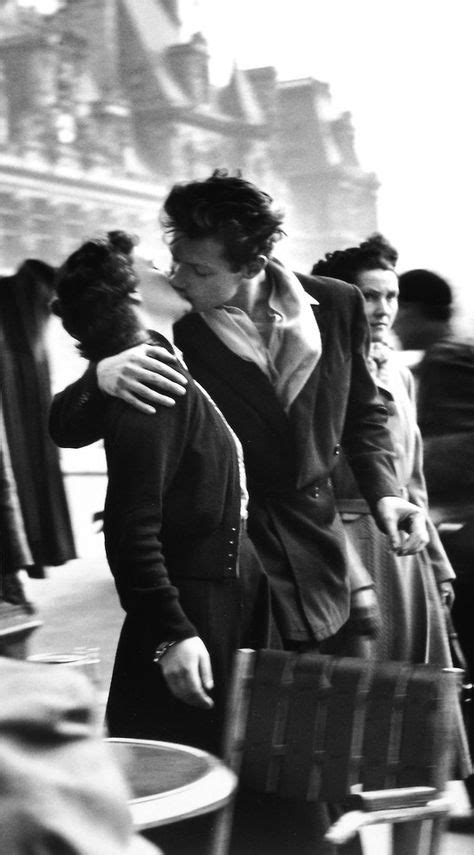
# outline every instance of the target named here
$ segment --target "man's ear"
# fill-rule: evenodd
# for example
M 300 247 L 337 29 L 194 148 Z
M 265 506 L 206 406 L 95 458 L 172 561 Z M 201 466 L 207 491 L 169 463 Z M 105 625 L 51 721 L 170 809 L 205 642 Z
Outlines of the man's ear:
M 257 276 L 264 270 L 267 265 L 269 260 L 266 256 L 262 255 L 258 255 L 257 257 L 248 263 L 244 266 L 243 270 L 245 277 L 250 279 Z

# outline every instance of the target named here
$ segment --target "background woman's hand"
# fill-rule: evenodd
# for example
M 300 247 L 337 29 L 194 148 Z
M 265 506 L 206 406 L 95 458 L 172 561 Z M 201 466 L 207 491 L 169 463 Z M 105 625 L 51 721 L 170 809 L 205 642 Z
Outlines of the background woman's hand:
M 174 644 L 163 656 L 159 663 L 168 687 L 173 694 L 182 701 L 191 705 L 204 708 L 212 708 L 214 703 L 208 692 L 212 690 L 214 684 L 210 659 L 207 649 L 201 639 L 196 636 Z
M 452 580 L 445 580 L 438 583 L 438 589 L 441 601 L 448 609 L 451 609 L 455 599 L 454 586 L 453 588 Z
M 187 379 L 172 367 L 177 358 L 164 347 L 144 343 L 101 360 L 97 365 L 97 379 L 99 388 L 105 393 L 122 399 L 142 412 L 152 414 L 156 411 L 156 404 L 170 407 L 175 405 L 175 397 L 185 394 Z
M 377 514 L 388 537 L 392 551 L 399 555 L 407 555 L 417 553 L 426 546 L 429 540 L 425 511 L 420 507 L 401 498 L 389 496 L 380 499 L 377 504 Z
M 382 626 L 382 622 L 379 605 L 375 591 L 373 587 L 366 587 L 352 591 L 351 595 L 350 612 L 348 621 L 348 625 L 351 631 L 356 634 L 374 638 L 379 634 Z

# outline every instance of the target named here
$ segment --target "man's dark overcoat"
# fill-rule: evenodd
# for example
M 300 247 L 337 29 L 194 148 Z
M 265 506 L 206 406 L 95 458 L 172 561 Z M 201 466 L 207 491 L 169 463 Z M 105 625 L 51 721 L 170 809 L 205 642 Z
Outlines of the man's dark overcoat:
M 331 476 L 343 446 L 362 491 L 374 511 L 378 498 L 400 494 L 393 465 L 392 445 L 386 429 L 387 413 L 369 373 L 366 360 L 369 338 L 362 297 L 358 288 L 332 279 L 298 275 L 305 289 L 318 303 L 313 307 L 323 342 L 321 359 L 287 415 L 278 399 L 269 380 L 257 366 L 230 351 L 198 315 L 188 315 L 175 326 L 175 343 L 182 350 L 191 374 L 208 390 L 243 444 L 250 498 L 248 531 L 273 585 L 275 614 L 282 637 L 296 641 L 322 640 L 335 634 L 348 617 L 349 601 L 344 535 L 335 512 Z

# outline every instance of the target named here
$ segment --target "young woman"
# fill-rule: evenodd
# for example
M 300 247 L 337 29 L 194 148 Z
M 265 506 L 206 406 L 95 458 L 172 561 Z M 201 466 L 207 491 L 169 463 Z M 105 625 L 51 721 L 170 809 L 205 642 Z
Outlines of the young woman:
M 115 398 L 101 397 L 101 424 L 108 466 L 108 486 L 104 519 L 104 532 L 107 557 L 126 616 L 117 651 L 107 709 L 107 719 L 110 735 L 171 740 L 218 752 L 226 684 L 235 648 L 247 642 L 242 626 L 252 612 L 251 593 L 260 567 L 241 525 L 246 513 L 246 495 L 240 445 L 219 411 L 182 365 L 187 381 L 187 393 L 171 408 L 159 408 L 155 415 L 144 414 Z M 78 341 L 82 355 L 93 361 L 148 340 L 172 351 L 172 324 L 192 308 L 158 271 L 141 262 L 138 276 L 131 259 L 133 241 L 122 232 L 111 232 L 105 240 L 89 240 L 68 258 L 59 271 L 54 309 L 68 332 Z M 149 333 L 138 291 L 139 287 L 159 333 Z M 55 405 L 67 407 L 69 386 Z

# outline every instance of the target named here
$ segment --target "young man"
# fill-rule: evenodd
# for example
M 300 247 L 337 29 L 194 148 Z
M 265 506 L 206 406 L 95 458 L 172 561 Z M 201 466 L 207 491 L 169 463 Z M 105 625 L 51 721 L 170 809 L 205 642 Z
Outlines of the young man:
M 386 414 L 365 362 L 369 339 L 361 295 L 357 288 L 334 280 L 293 274 L 272 258 L 274 244 L 281 235 L 282 216 L 272 208 L 272 199 L 252 184 L 218 171 L 210 179 L 174 186 L 164 204 L 164 224 L 173 257 L 172 285 L 187 296 L 195 312 L 175 324 L 175 339 L 194 378 L 208 391 L 243 444 L 250 497 L 248 530 L 269 576 L 275 617 L 284 647 L 307 650 L 335 637 L 348 618 L 350 598 L 344 535 L 335 509 L 330 477 L 343 446 L 363 493 L 395 551 L 405 554 L 419 550 L 428 542 L 423 513 L 400 496 L 392 460 L 391 442 L 385 426 Z M 165 393 L 183 391 L 171 369 L 158 360 L 165 354 L 145 345 L 105 359 L 95 367 L 53 402 L 50 433 L 59 445 L 80 446 L 101 437 L 101 391 L 118 396 L 144 411 L 153 411 L 153 404 L 172 403 L 148 386 L 159 385 Z

